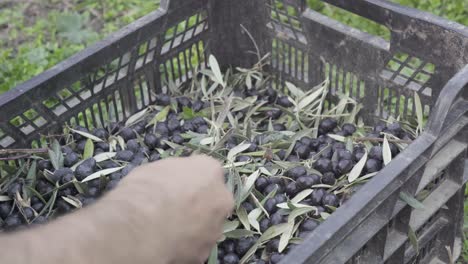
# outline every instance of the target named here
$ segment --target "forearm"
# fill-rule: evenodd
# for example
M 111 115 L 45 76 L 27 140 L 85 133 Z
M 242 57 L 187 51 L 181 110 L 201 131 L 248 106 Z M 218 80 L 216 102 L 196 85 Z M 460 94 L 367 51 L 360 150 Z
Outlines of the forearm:
M 2 263 L 24 264 L 29 263 L 69 264 L 94 263 L 104 264 L 111 263 L 115 264 L 140 263 L 168 263 L 172 259 L 168 255 L 168 251 L 162 243 L 165 239 L 160 239 L 160 244 L 147 245 L 140 239 L 148 232 L 154 232 L 155 236 L 165 236 L 165 230 L 156 230 L 162 227 L 158 220 L 147 216 L 155 214 L 151 210 L 162 210 L 158 201 L 148 201 L 148 204 L 141 203 L 145 199 L 136 199 L 139 203 L 135 203 L 133 198 L 137 195 L 144 196 L 144 190 L 139 190 L 138 185 L 131 184 L 120 187 L 119 194 L 110 193 L 95 204 L 70 215 L 65 216 L 45 226 L 10 234 L 0 236 L 0 246 L 2 253 Z M 117 249 L 110 245 L 119 245 Z M 126 250 L 132 248 L 131 254 Z M 114 243 L 108 243 L 111 239 Z

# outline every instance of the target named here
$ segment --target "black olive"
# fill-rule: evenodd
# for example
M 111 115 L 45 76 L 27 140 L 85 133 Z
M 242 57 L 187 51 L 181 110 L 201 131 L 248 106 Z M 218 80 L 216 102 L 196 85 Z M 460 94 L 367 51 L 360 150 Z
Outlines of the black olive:
M 291 197 L 293 197 L 300 191 L 296 184 L 296 182 L 290 182 L 286 187 L 285 191 L 286 191 L 287 194 Z
M 132 151 L 128 150 L 121 150 L 116 153 L 115 159 L 117 160 L 130 162 L 133 158 L 134 157 L 134 153 Z
M 321 158 L 314 163 L 314 168 L 323 174 L 332 170 L 332 163 L 330 159 L 325 158 Z
M 314 230 L 318 227 L 319 223 L 318 221 L 311 219 L 307 219 L 300 225 L 299 230 L 302 231 L 312 231 Z
M 352 124 L 346 123 L 342 125 L 342 131 L 344 132 L 344 136 L 349 136 L 353 135 L 356 131 L 356 126 Z
M 156 97 L 156 104 L 162 106 L 167 106 L 171 104 L 171 97 L 169 95 L 165 94 L 158 94 Z
M 273 130 L 276 131 L 285 131 L 287 130 L 286 126 L 282 124 L 276 123 L 277 124 L 273 124 Z
M 369 158 L 374 159 L 376 159 L 382 161 L 383 159 L 383 150 L 382 146 L 374 146 L 370 149 L 369 154 Z
M 298 166 L 291 169 L 286 172 L 286 175 L 294 179 L 296 179 L 307 174 L 307 172 L 306 168 L 302 166 Z
M 309 188 L 311 188 L 315 183 L 316 185 L 315 179 L 309 176 L 302 176 L 297 179 L 296 184 L 299 190 L 303 190 Z
M 335 174 L 331 172 L 328 172 L 323 175 L 322 179 L 321 179 L 323 184 L 332 185 L 334 185 L 336 182 Z
M 276 238 L 271 240 L 267 243 L 266 248 L 267 252 L 276 252 L 278 251 L 280 239 L 278 238 Z
M 101 128 L 95 128 L 92 133 L 92 134 L 101 139 L 106 139 L 108 137 L 108 133 L 105 129 Z
M 41 160 L 37 162 L 37 167 L 40 171 L 47 170 L 45 169 L 50 170 L 52 169 L 52 163 L 48 160 Z
M 223 258 L 223 263 L 226 264 L 238 264 L 240 259 L 239 258 L 237 254 L 233 253 L 230 253 L 226 254 Z
M 379 171 L 382 169 L 382 162 L 378 160 L 374 159 L 368 159 L 366 163 L 366 171 L 367 173 L 371 173 Z
M 259 224 L 260 228 L 261 233 L 262 232 L 265 232 L 271 225 L 270 220 L 266 217 L 262 219 Z
M 136 137 L 136 135 L 132 128 L 125 127 L 120 131 L 119 135 L 126 141 L 137 138 Z
M 293 104 L 289 99 L 287 96 L 281 96 L 280 98 L 279 96 L 276 103 L 281 106 L 284 107 L 292 107 L 293 105 Z
M 319 127 L 324 133 L 329 133 L 333 131 L 337 126 L 337 122 L 335 119 L 329 118 L 325 118 L 320 122 Z
M 257 190 L 261 192 L 269 185 L 269 181 L 264 177 L 263 176 L 258 178 L 257 179 L 255 182 L 255 186 Z
M 272 198 L 270 198 L 265 202 L 264 207 L 264 209 L 270 214 L 271 214 L 277 211 L 277 203 L 276 199 Z
M 321 204 L 322 200 L 322 199 L 326 193 L 327 192 L 323 189 L 316 189 L 311 193 L 310 197 L 310 201 L 311 205 L 316 206 Z
M 351 160 L 345 159 L 343 159 L 338 162 L 337 171 L 337 175 L 342 175 L 348 173 L 352 170 L 353 166 L 353 162 Z
M 226 253 L 231 253 L 235 251 L 235 246 L 236 248 L 235 242 L 232 240 L 225 240 L 222 244 L 223 248 Z
M 322 199 L 322 204 L 326 206 L 338 207 L 339 205 L 339 201 L 338 197 L 335 194 L 329 193 L 325 195 L 324 195 Z
M 255 209 L 254 205 L 253 205 L 249 202 L 243 202 L 242 205 L 247 212 L 248 213 L 249 213 L 253 210 Z

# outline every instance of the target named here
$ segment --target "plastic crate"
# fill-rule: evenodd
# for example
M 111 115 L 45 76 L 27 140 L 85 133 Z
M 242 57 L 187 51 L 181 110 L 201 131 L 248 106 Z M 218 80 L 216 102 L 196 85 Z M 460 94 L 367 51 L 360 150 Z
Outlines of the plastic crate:
M 391 34 L 390 42 L 349 27 L 311 10 L 300 0 L 162 0 L 160 8 L 114 34 L 103 41 L 79 53 L 0 97 L 0 148 L 13 148 L 39 146 L 38 137 L 59 131 L 64 124 L 79 124 L 89 127 L 98 127 L 110 121 L 121 121 L 153 102 L 168 79 L 181 83 L 188 80 L 196 66 L 206 66 L 207 54 L 215 54 L 221 65 L 248 66 L 257 61 L 257 56 L 245 51 L 258 49 L 262 55 L 271 52 L 271 64 L 268 70 L 275 75 L 272 87 L 283 89 L 285 80 L 302 87 L 312 87 L 328 77 L 331 83 L 330 106 L 336 101 L 336 91 L 345 92 L 364 105 L 362 116 L 369 124 L 389 115 L 415 116 L 414 92 L 418 94 L 429 117 L 425 132 L 313 232 L 301 245 L 286 256 L 282 263 L 389 263 L 449 263 L 449 250 L 455 259 L 460 255 L 462 240 L 464 186 L 468 171 L 467 153 L 468 137 L 468 28 L 427 13 L 381 0 L 325 0 L 331 4 L 357 14 L 387 27 Z M 399 198 L 400 194 L 418 195 L 425 190 L 424 209 L 413 209 Z M 415 249 L 407 237 L 410 229 L 416 234 L 419 246 Z M 256 47 L 252 44 L 251 37 L 256 40 Z

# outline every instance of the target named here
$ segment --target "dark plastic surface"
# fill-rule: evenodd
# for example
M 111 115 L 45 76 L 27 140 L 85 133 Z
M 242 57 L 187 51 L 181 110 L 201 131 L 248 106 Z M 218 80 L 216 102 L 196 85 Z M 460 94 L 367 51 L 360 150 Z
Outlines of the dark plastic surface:
M 299 0 L 162 0 L 161 8 L 0 97 L 0 148 L 39 146 L 38 137 L 59 131 L 64 124 L 79 124 L 91 127 L 101 126 L 107 122 L 124 120 L 133 113 L 154 102 L 156 93 L 163 90 L 169 79 L 179 83 L 190 79 L 194 68 L 206 66 L 206 54 L 214 53 L 221 65 L 248 66 L 256 61 L 257 55 L 245 51 L 271 52 L 271 65 L 267 69 L 275 75 L 273 86 L 283 90 L 285 80 L 307 89 L 329 78 L 331 91 L 328 98 L 331 107 L 337 100 L 337 91 L 346 93 L 364 106 L 362 117 L 369 123 L 391 116 L 415 117 L 414 93 L 418 93 L 429 120 L 425 132 L 311 234 L 302 245 L 288 255 L 281 263 L 354 263 L 449 263 L 448 247 L 455 257 L 459 257 L 462 240 L 464 185 L 468 176 L 467 158 L 468 134 L 468 28 L 430 14 L 382 0 L 328 0 L 324 1 L 384 25 L 390 32 L 390 42 L 349 27 L 307 8 L 305 2 Z M 415 210 L 398 198 L 402 192 L 416 196 L 426 192 L 423 209 Z M 407 235 L 410 229 L 417 234 L 419 249 L 414 248 Z M 240 25 L 247 29 L 256 41 L 256 47 Z

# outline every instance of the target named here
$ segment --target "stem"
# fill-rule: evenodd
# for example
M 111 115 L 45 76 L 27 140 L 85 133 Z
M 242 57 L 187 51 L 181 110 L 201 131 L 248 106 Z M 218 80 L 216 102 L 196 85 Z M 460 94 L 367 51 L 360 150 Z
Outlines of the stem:
M 362 137 L 360 138 L 355 138 L 355 141 L 358 142 L 363 142 L 367 141 L 374 142 L 384 142 L 384 139 L 378 138 L 374 138 Z M 408 140 L 394 139 L 386 139 L 391 143 L 400 143 L 409 144 L 413 142 Z
M 0 155 L 15 154 L 21 153 L 30 154 L 47 153 L 49 149 L 45 148 L 39 148 L 37 149 L 0 149 Z

